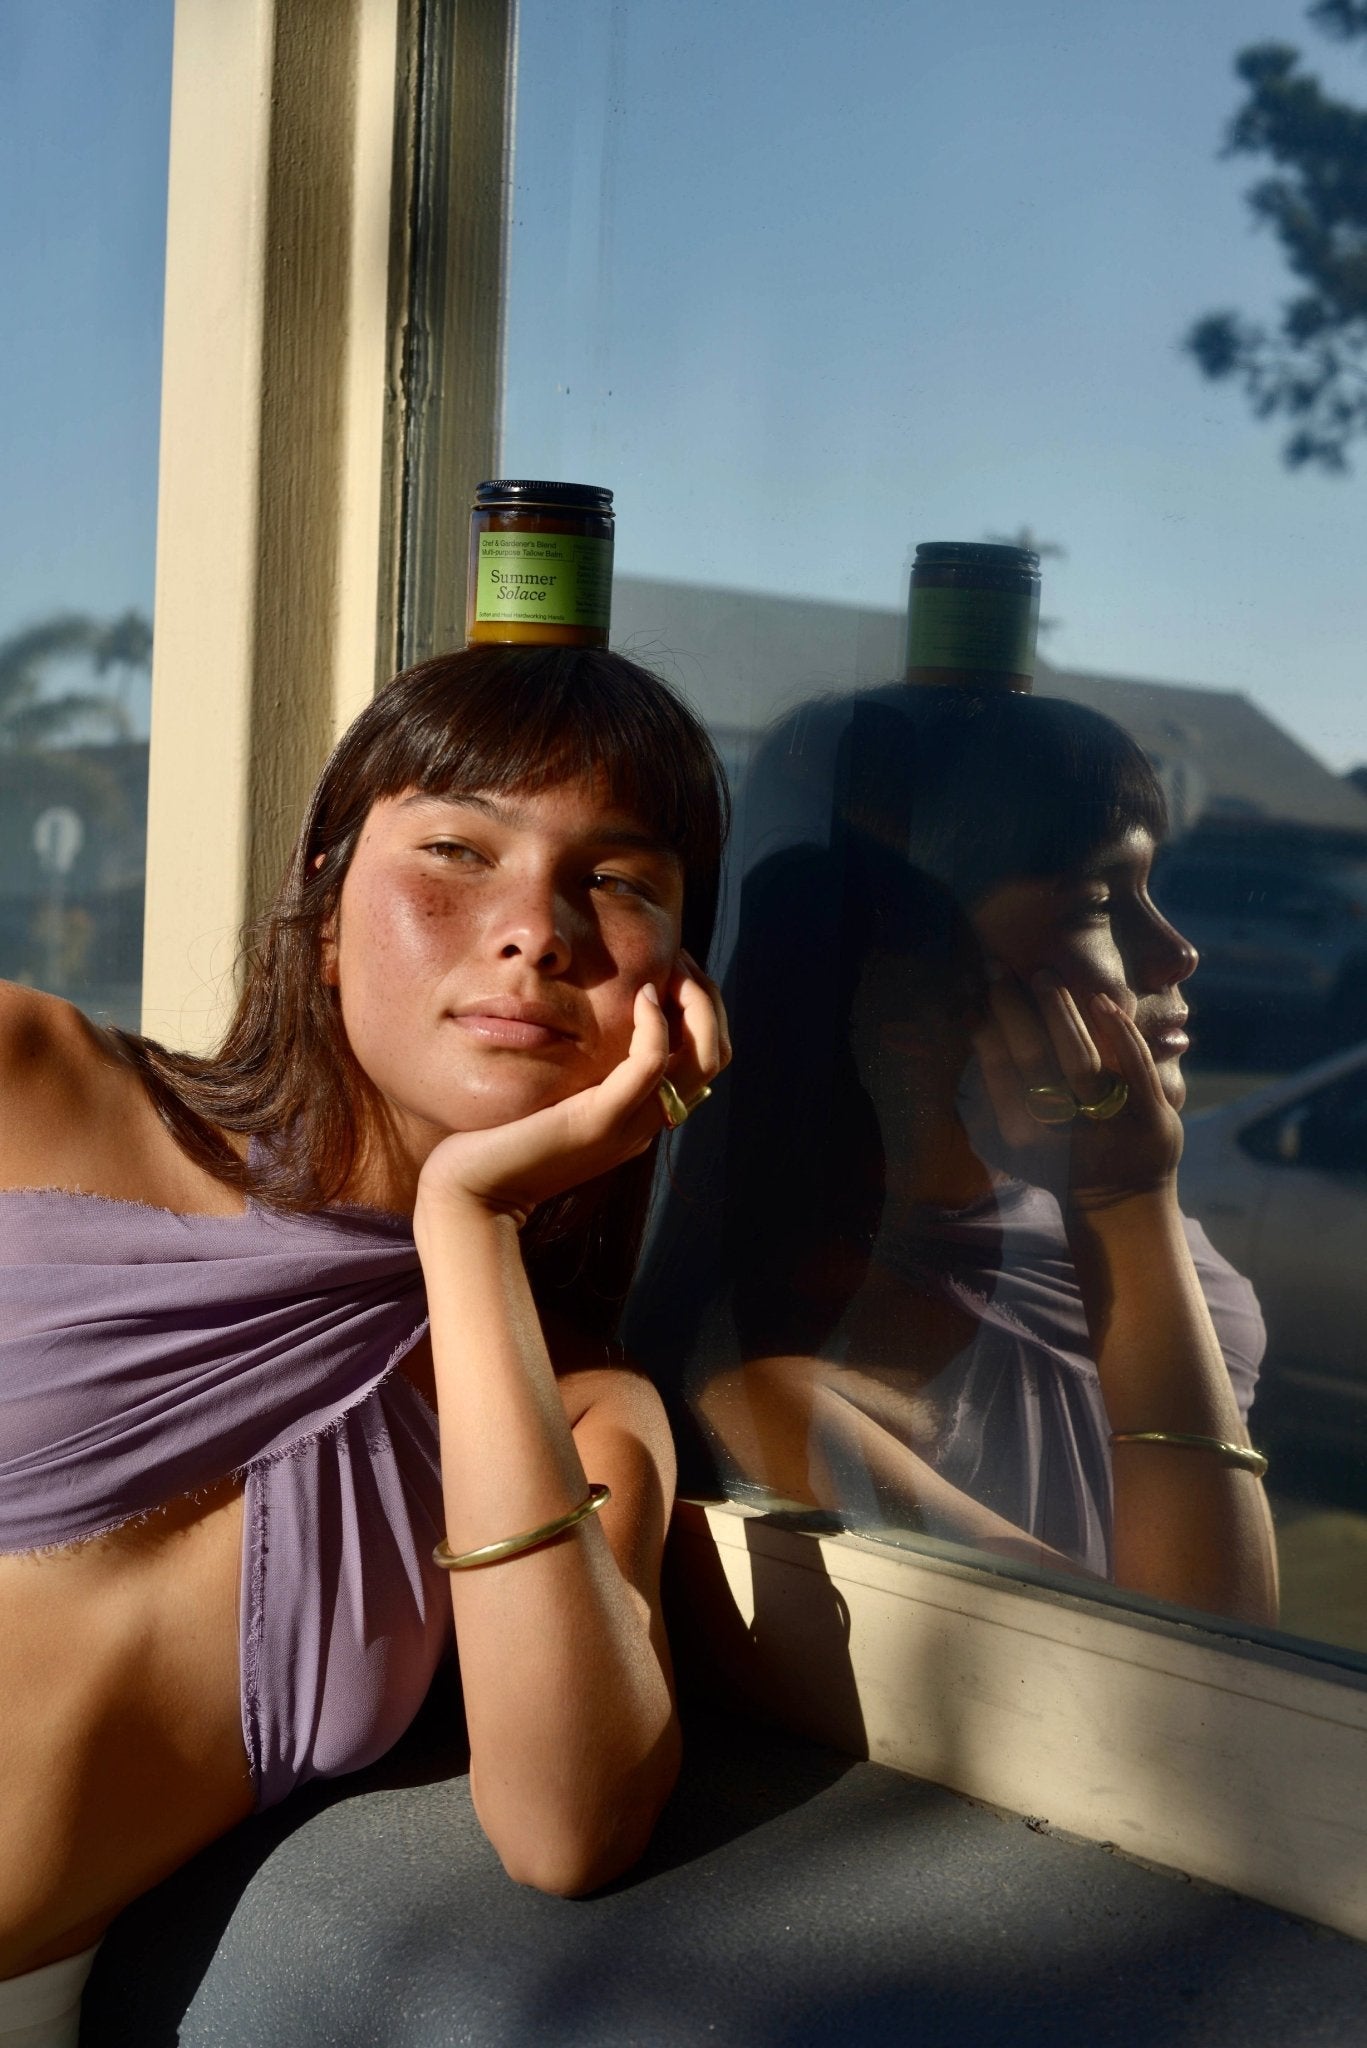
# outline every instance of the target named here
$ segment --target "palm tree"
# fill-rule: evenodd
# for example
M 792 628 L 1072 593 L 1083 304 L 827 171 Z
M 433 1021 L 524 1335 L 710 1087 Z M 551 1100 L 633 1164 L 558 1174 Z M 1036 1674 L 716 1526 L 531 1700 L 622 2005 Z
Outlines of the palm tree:
M 27 752 L 93 729 L 115 739 L 126 737 L 130 724 L 123 703 L 107 689 L 44 692 L 44 674 L 51 665 L 85 659 L 100 678 L 113 669 L 127 672 L 150 664 L 151 628 L 143 615 L 131 610 L 118 619 L 102 623 L 82 613 L 61 614 L 22 629 L 0 642 L 0 749 Z
M 152 651 L 152 626 L 143 614 L 131 609 L 98 628 L 91 652 L 96 674 L 103 677 L 113 670 L 118 671 L 117 700 L 122 707 L 125 703 L 127 690 L 135 670 L 150 672 Z
M 150 664 L 151 628 L 144 616 L 133 610 L 106 622 L 73 611 L 36 622 L 0 640 L 0 875 L 12 872 L 15 859 L 26 858 L 33 821 L 50 804 L 72 805 L 103 834 L 126 826 L 128 803 L 123 781 L 102 747 L 81 742 L 125 739 L 131 726 L 121 695 L 98 685 L 112 671 L 125 678 Z M 51 686 L 50 671 L 84 663 L 97 687 L 59 689 Z

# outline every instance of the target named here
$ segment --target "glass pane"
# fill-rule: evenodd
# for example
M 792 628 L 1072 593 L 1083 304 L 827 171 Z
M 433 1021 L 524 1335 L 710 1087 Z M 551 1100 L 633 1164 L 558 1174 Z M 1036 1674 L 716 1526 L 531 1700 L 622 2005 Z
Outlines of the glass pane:
M 1367 627 L 1362 184 L 1367 162 L 1367 43 L 1350 8 L 1157 0 L 1126 26 L 1079 0 L 1041 12 L 998 0 L 965 10 L 796 5 L 522 0 L 502 473 L 610 485 L 619 510 L 613 644 L 670 674 L 708 717 L 733 774 L 738 813 L 726 917 L 713 958 L 733 1005 L 738 1055 L 728 1082 L 679 1140 L 631 1330 L 693 1447 L 688 1479 L 909 1542 L 966 1541 L 977 1556 L 1258 1622 L 1269 1609 L 1208 1542 L 1201 1568 L 1135 1566 L 1135 1526 L 1196 1522 L 1203 1498 L 1256 1578 L 1267 1557 L 1246 1516 L 1250 1471 L 1207 1447 L 1108 1443 L 1112 1430 L 1212 1437 L 1266 1443 L 1282 1556 L 1284 1629 L 1367 1654 L 1361 1176 L 1297 1145 L 1299 1104 L 1367 1047 L 1367 853 L 1367 722 L 1360 684 Z M 1185 1239 L 1123 1278 L 1133 1352 L 1102 1357 L 1114 1321 L 1082 1204 L 1140 1189 L 1139 1105 L 1050 1132 L 1025 1089 L 1064 1078 L 1040 968 L 1134 1011 L 1174 1104 L 1186 1075 Z M 1045 582 L 1034 695 L 964 731 L 906 679 L 912 551 L 929 540 L 1013 543 L 1038 553 Z M 1007 1001 L 1021 1041 L 994 1097 L 971 1037 Z M 1143 882 L 1165 808 L 1168 846 L 1152 880 L 1203 963 L 1153 916 Z M 1208 1309 L 1179 1333 L 1168 1287 L 1195 1272 Z M 1126 1043 L 1087 1010 L 1085 1031 L 1113 1069 Z M 1152 1331 L 1178 1344 L 1181 1388 L 1163 1385 Z M 1307 193 L 1320 237 L 1293 244 Z M 1288 197 L 1248 203 L 1276 175 Z
M 136 1026 L 139 1019 L 162 299 L 172 18 L 171 0 L 127 8 L 112 0 L 14 0 L 0 18 L 0 180 L 10 200 L 0 224 L 0 353 L 6 368 L 0 411 L 0 801 L 0 976 L 65 995 L 99 1018 Z

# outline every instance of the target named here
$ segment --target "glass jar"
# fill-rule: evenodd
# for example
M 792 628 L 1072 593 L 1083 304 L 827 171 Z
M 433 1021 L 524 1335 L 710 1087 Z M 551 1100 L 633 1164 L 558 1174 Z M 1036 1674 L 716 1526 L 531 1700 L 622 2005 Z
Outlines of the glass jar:
M 606 646 L 610 621 L 614 520 L 611 489 L 559 482 L 503 479 L 479 484 L 471 514 L 466 630 L 468 644 Z
M 982 543 L 936 542 L 918 544 L 911 576 L 906 681 L 1030 693 L 1033 684 L 1040 595 L 1039 556 L 1024 547 Z

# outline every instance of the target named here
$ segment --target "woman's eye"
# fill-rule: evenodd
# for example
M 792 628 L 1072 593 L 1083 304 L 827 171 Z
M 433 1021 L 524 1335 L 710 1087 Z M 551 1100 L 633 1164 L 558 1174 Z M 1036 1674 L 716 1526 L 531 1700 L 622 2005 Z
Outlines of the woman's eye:
M 628 877 L 603 871 L 593 871 L 586 877 L 586 885 L 590 890 L 615 896 L 643 898 L 646 892 L 642 885 Z
M 1102 924 L 1109 921 L 1113 907 L 1113 899 L 1109 898 L 1089 899 L 1077 905 L 1072 914 L 1072 922 L 1082 926 Z
M 452 840 L 437 840 L 425 843 L 423 850 L 444 863 L 459 864 L 478 861 L 480 857 L 474 849 L 463 843 Z

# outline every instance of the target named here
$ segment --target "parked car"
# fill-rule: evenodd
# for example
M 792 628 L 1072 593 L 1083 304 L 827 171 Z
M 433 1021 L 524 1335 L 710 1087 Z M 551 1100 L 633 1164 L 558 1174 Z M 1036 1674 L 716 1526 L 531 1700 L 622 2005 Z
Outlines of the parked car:
M 1215 1245 L 1253 1282 L 1268 1329 L 1268 1350 L 1256 1413 L 1255 1438 L 1277 1433 L 1367 1455 L 1367 1044 L 1360 1044 L 1222 1107 L 1191 1116 L 1180 1178 L 1183 1207 L 1202 1222 Z M 1364 1466 L 1362 1500 L 1367 1504 L 1367 1471 Z
M 1298 1064 L 1311 1054 L 1367 1038 L 1367 849 L 1328 835 L 1295 839 L 1221 834 L 1179 842 L 1160 859 L 1153 884 L 1156 901 L 1200 951 L 1201 965 L 1190 989 L 1198 1051 L 1237 1059 Z

